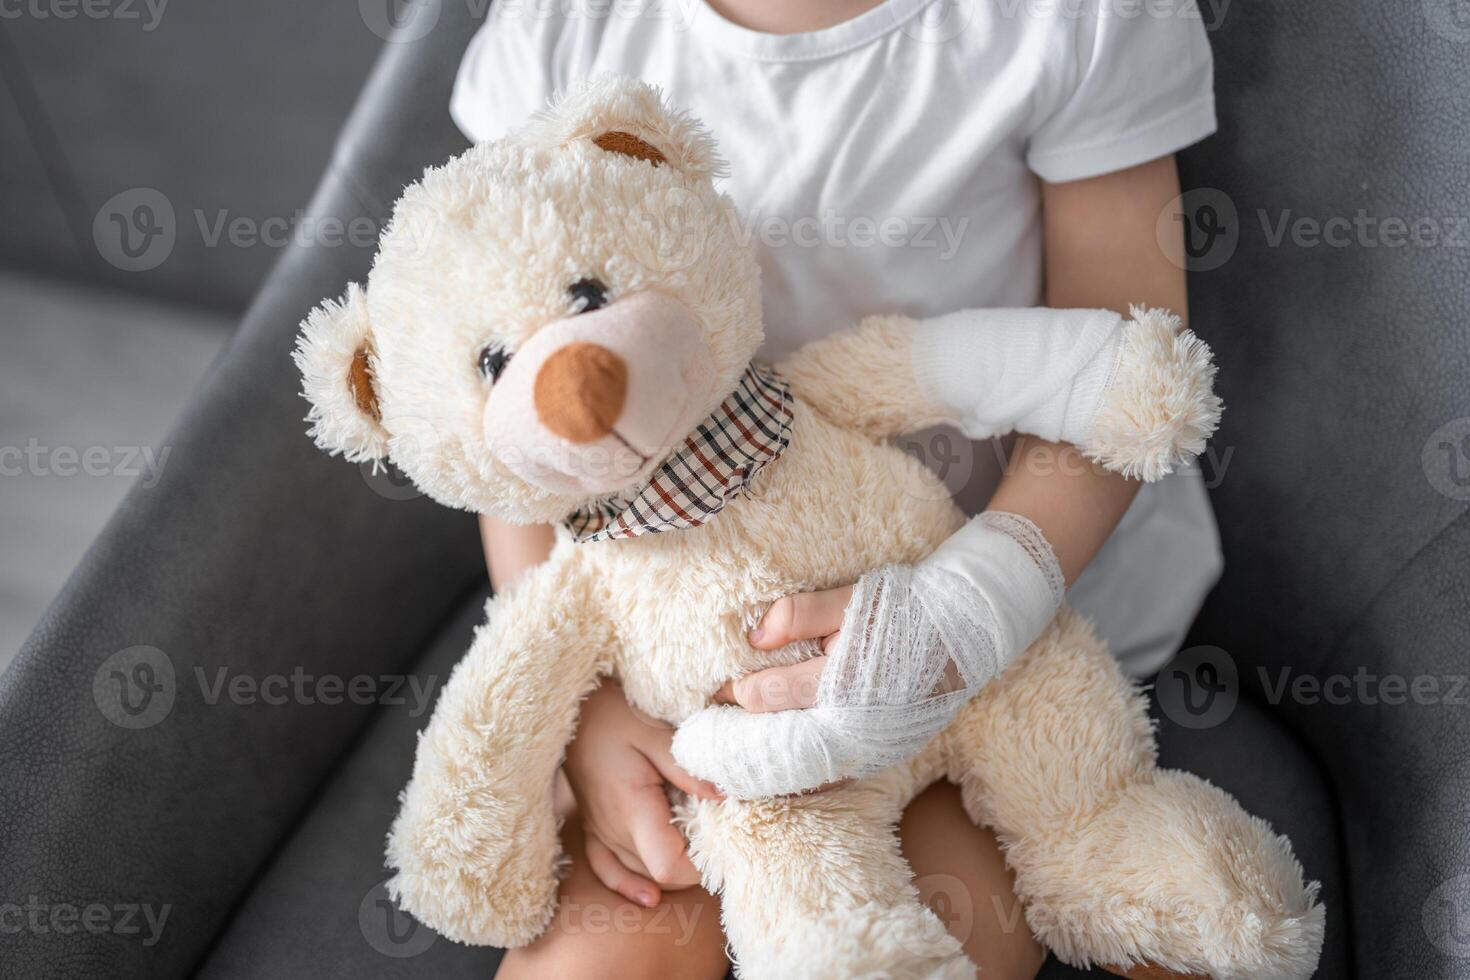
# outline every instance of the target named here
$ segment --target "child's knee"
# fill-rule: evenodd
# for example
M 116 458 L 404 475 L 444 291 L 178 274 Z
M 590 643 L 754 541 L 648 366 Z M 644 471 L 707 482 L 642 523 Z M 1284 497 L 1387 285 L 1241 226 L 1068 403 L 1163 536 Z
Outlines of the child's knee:
M 712 902 L 667 900 L 655 909 L 643 909 L 623 901 L 578 903 L 564 902 L 549 930 L 528 947 L 508 952 L 497 977 L 506 980 L 549 977 L 596 980 L 612 975 L 633 979 L 679 977 L 694 980 L 721 980 L 728 968 L 716 905 Z

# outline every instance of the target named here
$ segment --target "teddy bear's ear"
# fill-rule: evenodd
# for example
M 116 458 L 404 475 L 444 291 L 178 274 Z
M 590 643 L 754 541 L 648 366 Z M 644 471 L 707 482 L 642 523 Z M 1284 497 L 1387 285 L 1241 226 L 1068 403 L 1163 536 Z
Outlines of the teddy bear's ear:
M 310 434 L 321 449 L 354 462 L 384 459 L 387 454 L 388 434 L 382 425 L 378 390 L 374 376 L 374 355 L 366 293 L 362 287 L 353 283 L 339 301 L 327 300 L 312 311 L 303 322 L 293 358 L 303 379 L 303 394 L 311 405 L 307 418 L 311 425 Z
M 586 140 L 603 152 L 643 161 L 656 167 L 667 166 L 693 179 L 709 179 L 725 175 L 725 167 L 710 133 L 687 112 L 669 107 L 657 88 L 634 79 L 613 75 L 597 75 L 568 89 L 533 121 L 525 133 L 530 140 L 560 147 Z

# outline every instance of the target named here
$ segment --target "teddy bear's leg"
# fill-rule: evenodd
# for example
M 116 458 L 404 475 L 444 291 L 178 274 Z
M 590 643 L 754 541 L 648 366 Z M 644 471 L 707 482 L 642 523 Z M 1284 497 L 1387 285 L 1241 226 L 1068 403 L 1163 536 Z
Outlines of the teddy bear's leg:
M 943 747 L 936 742 L 916 759 L 870 779 L 811 794 L 749 801 L 689 801 L 681 810 L 690 841 L 690 852 L 709 889 L 720 891 L 725 928 L 741 980 L 881 977 L 899 980 L 922 978 L 975 978 L 975 968 L 940 920 L 921 903 L 894 829 L 904 803 L 941 773 Z
M 1323 911 L 1287 841 L 1241 808 L 1231 796 L 1190 774 L 1157 769 L 1154 739 L 1143 696 L 1119 669 L 1084 618 L 1065 609 L 1017 663 L 982 691 L 947 732 L 950 778 L 961 785 L 970 817 L 993 828 L 1004 845 L 1031 928 L 1062 960 L 1077 965 L 1104 965 L 1120 972 L 1149 963 L 1160 975 L 1204 975 L 1222 980 L 1307 978 L 1314 970 L 1322 941 Z

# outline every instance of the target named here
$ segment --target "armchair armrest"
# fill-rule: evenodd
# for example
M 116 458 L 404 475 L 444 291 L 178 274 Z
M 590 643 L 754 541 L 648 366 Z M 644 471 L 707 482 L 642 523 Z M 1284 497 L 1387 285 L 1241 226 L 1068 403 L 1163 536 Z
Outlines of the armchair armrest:
M 468 590 L 482 585 L 484 572 L 472 518 L 450 512 L 316 451 L 305 433 L 305 406 L 289 356 L 298 322 L 312 305 L 365 274 L 373 249 L 344 246 L 288 249 L 170 438 L 169 462 L 155 487 L 135 487 L 0 682 L 0 866 L 5 869 L 0 901 L 24 910 L 21 931 L 4 930 L 0 959 L 18 975 L 171 977 L 185 974 L 199 961 L 245 888 L 390 687 Z M 384 220 L 402 185 L 464 145 L 446 114 L 454 67 L 476 24 L 466 5 L 445 5 L 433 32 L 413 43 L 389 43 L 340 140 L 338 155 L 309 208 L 312 218 Z

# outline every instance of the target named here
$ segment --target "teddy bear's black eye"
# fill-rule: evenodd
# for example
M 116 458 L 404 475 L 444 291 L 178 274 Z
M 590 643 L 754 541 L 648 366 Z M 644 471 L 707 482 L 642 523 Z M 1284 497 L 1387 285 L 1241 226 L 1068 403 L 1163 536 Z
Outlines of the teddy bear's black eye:
M 481 350 L 478 361 L 479 369 L 483 377 L 493 381 L 497 380 L 505 369 L 511 357 L 511 353 L 498 343 L 492 343 Z
M 575 315 L 599 309 L 607 304 L 607 287 L 600 281 L 595 278 L 583 278 L 572 283 L 568 288 L 568 294 L 571 300 L 571 314 Z

